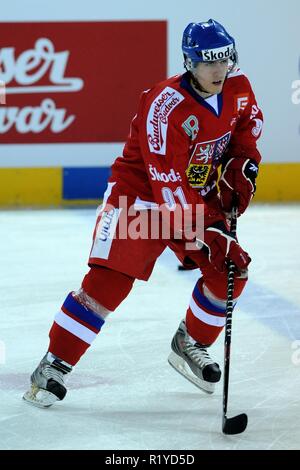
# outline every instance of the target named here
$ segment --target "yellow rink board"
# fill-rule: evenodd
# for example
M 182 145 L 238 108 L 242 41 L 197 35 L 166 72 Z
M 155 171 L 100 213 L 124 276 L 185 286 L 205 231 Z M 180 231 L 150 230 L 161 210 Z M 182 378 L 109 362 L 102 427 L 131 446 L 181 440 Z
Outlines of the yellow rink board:
M 84 200 L 80 199 L 72 200 L 64 200 L 63 195 L 63 168 L 0 168 L 0 207 L 44 206 L 46 207 L 53 206 L 79 206 L 84 204 L 91 205 L 95 205 L 99 204 L 99 200 Z M 300 163 L 265 163 L 260 166 L 259 175 L 257 181 L 257 191 L 254 200 L 256 202 L 287 202 L 300 201 Z
M 62 196 L 62 185 L 61 168 L 0 168 L 0 206 L 32 206 L 36 205 L 43 206 L 57 206 L 61 204 Z
M 259 174 L 257 181 L 257 190 L 254 201 L 258 202 L 285 202 L 300 201 L 300 163 L 266 163 L 260 165 Z

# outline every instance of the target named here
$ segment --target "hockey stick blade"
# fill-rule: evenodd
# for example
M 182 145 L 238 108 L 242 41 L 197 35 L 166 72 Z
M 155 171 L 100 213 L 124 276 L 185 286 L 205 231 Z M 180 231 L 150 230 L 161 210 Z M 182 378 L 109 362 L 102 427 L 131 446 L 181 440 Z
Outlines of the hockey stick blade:
M 239 434 L 245 431 L 246 428 L 248 423 L 248 419 L 247 415 L 244 413 L 231 418 L 224 417 L 222 430 L 224 434 L 230 435 Z

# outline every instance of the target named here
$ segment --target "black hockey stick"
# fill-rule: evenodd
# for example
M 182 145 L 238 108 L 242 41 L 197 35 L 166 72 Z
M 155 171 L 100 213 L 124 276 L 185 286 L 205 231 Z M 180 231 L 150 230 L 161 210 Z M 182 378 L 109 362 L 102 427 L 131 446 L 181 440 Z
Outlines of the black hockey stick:
M 228 268 L 227 300 L 226 309 L 225 339 L 224 346 L 224 371 L 223 394 L 223 409 L 222 430 L 224 434 L 238 434 L 244 432 L 247 426 L 248 418 L 245 413 L 227 419 L 228 390 L 229 388 L 229 377 L 230 359 L 231 339 L 232 321 L 233 303 L 234 281 L 234 275 L 235 267 L 234 263 L 230 260 Z M 237 222 L 237 211 L 236 207 L 233 207 L 231 217 L 231 223 L 230 230 L 233 235 L 236 236 Z

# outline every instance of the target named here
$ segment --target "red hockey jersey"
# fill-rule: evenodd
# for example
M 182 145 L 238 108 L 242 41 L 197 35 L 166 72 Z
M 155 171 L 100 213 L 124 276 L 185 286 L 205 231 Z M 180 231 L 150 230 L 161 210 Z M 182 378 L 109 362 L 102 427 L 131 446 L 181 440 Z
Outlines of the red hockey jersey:
M 122 157 L 117 158 L 112 167 L 111 182 L 116 182 L 120 192 L 141 201 L 154 202 L 159 205 L 164 204 L 172 210 L 176 204 L 196 204 L 202 202 L 202 195 L 209 191 L 211 183 L 216 179 L 216 170 L 222 163 L 222 158 L 226 152 L 235 157 L 247 156 L 258 162 L 262 159 L 255 143 L 261 134 L 263 119 L 262 113 L 257 105 L 255 97 L 248 79 L 240 70 L 236 69 L 228 75 L 221 93 L 205 100 L 194 91 L 190 84 L 188 73 L 172 77 L 142 93 L 137 114 L 132 121 L 130 132 Z

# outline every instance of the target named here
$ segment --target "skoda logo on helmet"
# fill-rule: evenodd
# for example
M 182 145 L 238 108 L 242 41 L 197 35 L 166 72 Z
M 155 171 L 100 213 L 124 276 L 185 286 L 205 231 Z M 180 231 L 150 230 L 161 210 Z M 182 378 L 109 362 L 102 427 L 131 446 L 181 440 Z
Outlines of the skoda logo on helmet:
M 234 51 L 234 46 L 235 45 L 231 44 L 229 45 L 224 47 L 211 49 L 204 50 L 202 53 L 203 57 L 203 61 L 214 61 L 227 59 L 231 57 Z

